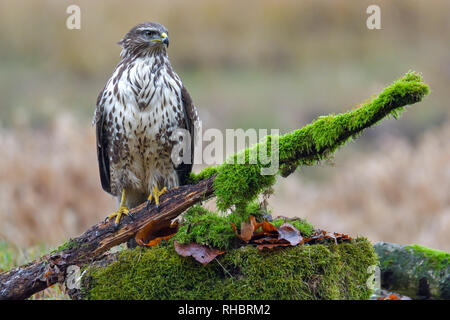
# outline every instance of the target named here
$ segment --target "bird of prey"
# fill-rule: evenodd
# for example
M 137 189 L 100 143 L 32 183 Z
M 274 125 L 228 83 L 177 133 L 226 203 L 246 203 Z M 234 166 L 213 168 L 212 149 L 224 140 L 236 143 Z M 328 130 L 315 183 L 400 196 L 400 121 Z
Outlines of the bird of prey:
M 178 75 L 174 72 L 167 54 L 169 43 L 168 31 L 163 25 L 153 22 L 146 22 L 133 27 L 118 44 L 122 47 L 121 59 L 110 78 L 98 97 L 93 123 L 96 127 L 97 154 L 102 188 L 119 199 L 119 206 L 117 211 L 108 216 L 108 220 L 114 218 L 116 228 L 122 215 L 130 215 L 129 209 L 147 200 L 147 206 L 154 200 L 157 207 L 159 204 L 159 196 L 169 189 L 183 184 L 191 171 L 193 150 L 193 133 L 195 124 L 198 120 L 197 112 L 189 94 Z M 183 143 L 185 144 L 177 156 L 172 158 L 173 151 Z M 188 137 L 175 133 L 180 131 L 190 133 Z

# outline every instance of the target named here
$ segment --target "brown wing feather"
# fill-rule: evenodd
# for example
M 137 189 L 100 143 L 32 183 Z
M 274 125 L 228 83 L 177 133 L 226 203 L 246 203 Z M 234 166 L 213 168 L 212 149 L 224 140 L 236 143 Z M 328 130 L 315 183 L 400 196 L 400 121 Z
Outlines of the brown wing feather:
M 182 163 L 175 168 L 176 169 L 180 184 L 181 185 L 185 184 L 188 178 L 191 171 L 194 157 L 194 142 L 195 144 L 194 135 L 194 131 L 195 123 L 198 119 L 197 111 L 193 103 L 190 95 L 184 85 L 181 90 L 185 122 L 186 128 L 189 132 L 191 136 L 191 144 L 190 148 L 191 158 L 191 162 L 188 164 Z
M 108 141 L 105 130 L 104 123 L 105 115 L 102 111 L 101 104 L 101 98 L 103 94 L 103 90 L 99 95 L 97 102 L 97 106 L 95 118 L 94 120 L 96 125 L 96 136 L 97 154 L 101 183 L 102 187 L 106 192 L 111 193 L 110 176 L 110 168 L 108 150 Z

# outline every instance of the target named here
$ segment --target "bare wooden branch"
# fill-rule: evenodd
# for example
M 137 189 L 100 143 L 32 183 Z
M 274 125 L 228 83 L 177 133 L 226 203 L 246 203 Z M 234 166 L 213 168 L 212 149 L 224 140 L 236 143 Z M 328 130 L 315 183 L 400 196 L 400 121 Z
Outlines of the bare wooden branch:
M 114 229 L 114 221 L 102 221 L 93 226 L 80 236 L 69 241 L 66 247 L 54 253 L 44 256 L 37 260 L 25 265 L 0 274 L 0 300 L 24 299 L 58 282 L 64 282 L 67 267 L 71 265 L 82 265 L 90 263 L 101 258 L 109 249 L 130 239 L 141 229 L 149 223 L 167 225 L 168 221 L 173 220 L 191 206 L 213 195 L 213 183 L 215 175 L 194 185 L 187 185 L 175 188 L 160 197 L 160 204 L 158 210 L 153 204 L 147 211 L 145 203 L 131 210 L 133 217 L 126 217 L 122 218 L 118 228 Z

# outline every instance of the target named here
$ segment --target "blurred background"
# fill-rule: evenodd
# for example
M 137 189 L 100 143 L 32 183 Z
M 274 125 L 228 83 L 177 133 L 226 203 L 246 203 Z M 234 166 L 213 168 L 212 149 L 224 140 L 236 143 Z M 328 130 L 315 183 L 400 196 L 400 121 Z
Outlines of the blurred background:
M 173 66 L 190 92 L 197 106 L 205 128 L 279 128 L 282 134 L 301 127 L 320 115 L 343 112 L 378 93 L 385 86 L 411 69 L 421 72 L 432 91 L 423 102 L 408 109 L 399 120 L 385 120 L 337 152 L 333 162 L 302 169 L 286 179 L 279 179 L 269 203 L 275 215 L 305 217 L 318 228 L 368 237 L 372 241 L 389 241 L 404 244 L 417 243 L 439 249 L 450 251 L 450 31 L 450 2 L 445 0 L 349 1 L 262 1 L 114 1 L 110 0 L 82 1 L 46 1 L 0 0 L 0 261 L 0 268 L 7 269 L 20 254 L 25 261 L 31 254 L 29 248 L 51 248 L 81 233 L 115 209 L 116 201 L 101 189 L 96 156 L 95 133 L 91 123 L 97 97 L 119 60 L 120 47 L 115 43 L 135 24 L 145 21 L 158 21 L 168 28 L 171 41 L 169 55 Z M 375 3 L 381 7 L 381 30 L 370 30 L 366 27 L 367 7 Z M 76 3 L 81 9 L 81 30 L 66 29 L 67 7 Z

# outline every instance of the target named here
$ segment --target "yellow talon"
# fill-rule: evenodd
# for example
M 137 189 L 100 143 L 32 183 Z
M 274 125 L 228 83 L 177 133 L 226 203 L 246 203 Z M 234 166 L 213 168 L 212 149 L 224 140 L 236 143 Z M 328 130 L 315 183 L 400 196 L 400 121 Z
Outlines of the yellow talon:
M 165 187 L 163 187 L 160 191 L 155 185 L 153 189 L 153 194 L 151 193 L 148 198 L 147 201 L 147 210 L 154 196 L 155 202 L 155 204 L 158 209 L 159 205 L 159 197 L 163 194 L 167 192 L 167 188 Z
M 159 191 L 157 187 L 155 186 L 154 185 L 154 189 L 153 189 L 155 201 L 156 207 L 159 207 L 159 196 L 163 194 L 168 191 L 167 190 L 166 187 L 163 187 L 163 189 Z
M 120 221 L 121 216 L 124 214 L 128 216 L 131 216 L 131 214 L 129 210 L 126 206 L 125 201 L 125 190 L 122 190 L 122 196 L 119 208 L 118 209 L 118 210 L 111 214 L 107 217 L 107 220 L 109 220 L 115 217 L 115 227 L 117 227 Z
M 128 216 L 130 216 L 130 213 L 127 207 L 125 206 L 121 207 L 119 207 L 119 209 L 115 212 L 113 213 L 108 216 L 108 220 L 112 219 L 112 218 L 116 217 L 115 221 L 115 225 L 118 225 L 121 217 L 124 214 Z

